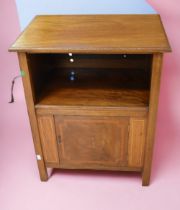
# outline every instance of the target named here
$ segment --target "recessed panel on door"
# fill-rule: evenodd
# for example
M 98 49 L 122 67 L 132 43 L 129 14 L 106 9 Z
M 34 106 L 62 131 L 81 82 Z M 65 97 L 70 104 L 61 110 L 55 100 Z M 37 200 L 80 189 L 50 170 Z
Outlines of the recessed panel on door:
M 126 165 L 127 153 L 128 131 L 128 118 L 122 117 L 103 117 L 75 116 L 55 116 L 56 131 L 59 144 L 60 167 L 65 168 L 97 168 L 95 169 L 115 168 Z

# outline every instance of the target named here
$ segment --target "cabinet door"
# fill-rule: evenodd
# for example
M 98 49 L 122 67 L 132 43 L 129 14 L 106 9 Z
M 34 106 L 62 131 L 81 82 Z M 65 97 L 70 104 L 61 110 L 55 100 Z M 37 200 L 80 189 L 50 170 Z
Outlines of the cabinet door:
M 57 144 L 55 131 L 54 120 L 53 116 L 49 115 L 44 115 L 46 116 L 39 116 L 38 119 L 39 130 L 40 134 L 42 149 L 43 149 L 43 153 L 46 164 L 52 165 L 53 167 L 55 166 L 59 166 L 59 160 Z
M 127 161 L 127 153 L 128 131 L 128 118 L 122 117 L 106 117 L 72 116 L 56 116 L 55 119 L 57 137 L 59 140 L 59 146 L 60 168 L 65 168 L 100 169 L 104 169 L 117 168 L 126 165 Z

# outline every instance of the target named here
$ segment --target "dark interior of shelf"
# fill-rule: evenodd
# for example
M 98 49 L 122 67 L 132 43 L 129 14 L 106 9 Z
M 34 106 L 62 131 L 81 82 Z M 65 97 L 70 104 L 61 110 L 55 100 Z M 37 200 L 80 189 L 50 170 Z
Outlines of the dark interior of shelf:
M 77 54 L 70 56 L 67 54 L 28 54 L 28 63 L 31 73 L 31 78 L 34 91 L 36 105 L 41 107 L 45 105 L 54 106 L 54 105 L 73 106 L 108 106 L 141 107 L 148 106 L 149 100 L 150 79 L 152 55 L 91 55 L 87 54 L 83 55 Z M 70 62 L 70 58 L 74 60 L 74 62 Z

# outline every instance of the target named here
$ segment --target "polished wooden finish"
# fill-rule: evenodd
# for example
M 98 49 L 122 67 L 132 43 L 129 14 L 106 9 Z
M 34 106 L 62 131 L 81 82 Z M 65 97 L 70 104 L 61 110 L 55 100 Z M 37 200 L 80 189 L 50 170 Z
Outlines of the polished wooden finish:
M 94 88 L 72 87 L 65 87 L 61 86 L 62 82 L 56 85 L 55 82 L 52 85 L 48 86 L 44 93 L 41 97 L 39 101 L 36 105 L 38 107 L 49 106 L 56 106 L 60 105 L 65 106 L 100 106 L 129 107 L 146 107 L 148 106 L 149 98 L 149 91 L 147 90 L 140 90 L 118 89 L 108 89 Z
M 25 72 L 23 83 L 34 143 L 35 150 L 41 181 L 48 180 L 47 168 L 74 169 L 114 170 L 123 171 L 137 171 L 142 173 L 142 185 L 149 185 L 153 150 L 161 71 L 163 53 L 171 50 L 160 19 L 159 15 L 57 15 L 55 16 L 37 16 L 30 24 L 11 47 L 9 51 L 17 51 L 21 70 Z M 75 60 L 70 62 L 71 57 Z M 74 53 L 69 55 L 66 53 Z
M 94 168 L 90 167 L 87 165 L 83 166 L 83 170 L 81 166 L 78 169 L 78 166 L 74 166 L 74 167 L 72 166 L 67 169 L 68 168 L 61 167 L 61 165 L 57 166 L 58 165 L 54 164 L 49 163 L 45 165 L 49 168 L 53 168 L 66 170 L 71 171 L 75 170 L 84 171 L 89 171 L 89 172 L 93 170 L 98 171 L 116 171 L 133 172 L 141 172 L 142 170 L 142 168 L 138 167 L 122 166 L 113 166 L 109 167 L 105 166 L 107 167 L 101 166 L 99 164 L 98 168 Z
M 144 161 L 143 176 L 142 174 L 143 181 L 143 185 L 145 186 L 149 185 L 150 180 L 151 168 L 152 159 L 154 140 L 156 124 L 156 118 L 158 106 L 158 99 L 160 87 L 161 69 L 163 55 L 161 54 L 154 54 L 153 58 L 152 71 L 151 85 L 150 96 L 149 112 L 148 123 L 146 141 L 146 145 Z
M 25 53 L 18 53 L 20 68 L 25 72 L 25 76 L 23 78 L 23 83 L 25 95 L 27 106 L 30 122 L 32 133 L 34 144 L 35 151 L 36 155 L 40 155 L 41 158 L 38 160 L 37 161 L 38 166 L 39 170 L 40 177 L 42 181 L 46 181 L 48 178 L 47 170 L 45 165 L 44 158 L 42 151 L 42 146 L 40 140 L 39 132 L 38 128 L 38 124 L 35 111 L 34 102 L 34 96 L 33 87 L 31 83 L 31 75 L 27 63 L 27 58 Z
M 51 163 L 52 164 L 56 164 L 58 167 L 59 165 L 59 157 L 57 149 L 57 143 L 54 124 L 54 119 L 52 115 L 45 115 L 43 116 L 38 116 L 39 131 L 41 139 L 41 141 L 45 163 L 47 164 Z
M 143 117 L 147 117 L 148 115 L 148 107 L 103 107 L 103 110 L 102 107 L 92 106 L 47 106 L 41 106 L 37 105 L 35 106 L 36 110 L 36 113 L 39 115 L 45 115 L 49 114 L 54 115 L 65 115 L 70 116 L 68 115 L 83 116 L 114 116 L 121 117 L 119 116 Z
M 62 168 L 87 168 L 96 169 L 100 168 L 107 169 L 111 167 L 126 166 L 127 164 L 127 153 L 128 131 L 128 118 L 122 117 L 117 118 L 107 117 L 89 117 L 85 116 L 81 117 L 75 116 L 55 116 L 55 121 L 57 134 L 57 138 L 59 138 L 60 144 L 59 142 L 60 163 Z
M 129 53 L 149 53 L 170 51 L 170 47 L 163 28 L 159 15 L 61 15 L 36 16 L 34 19 L 9 50 L 14 51 L 20 51 L 41 53 L 53 52 L 62 53 L 69 52 L 76 53 L 74 52 L 89 53 L 115 53 L 115 54 L 128 52 Z
M 144 153 L 145 142 L 146 132 L 146 119 L 144 118 L 131 118 L 130 121 L 130 131 L 129 136 L 128 155 L 128 166 L 137 167 L 143 167 Z

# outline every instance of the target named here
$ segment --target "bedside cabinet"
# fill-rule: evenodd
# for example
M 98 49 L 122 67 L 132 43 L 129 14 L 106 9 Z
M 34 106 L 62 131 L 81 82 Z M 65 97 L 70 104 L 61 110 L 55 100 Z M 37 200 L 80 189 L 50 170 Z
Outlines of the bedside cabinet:
M 151 164 L 152 158 L 160 82 L 161 68 L 163 53 L 171 50 L 159 16 L 158 15 L 52 15 L 47 16 L 36 16 L 12 46 L 9 50 L 18 52 L 20 68 L 24 72 L 23 83 L 32 132 L 41 181 L 48 180 L 47 168 L 108 170 L 127 171 L 137 171 L 142 173 L 142 185 L 148 185 L 150 180 Z

